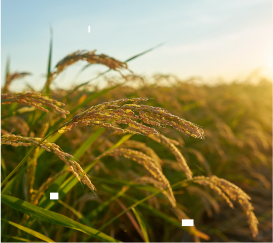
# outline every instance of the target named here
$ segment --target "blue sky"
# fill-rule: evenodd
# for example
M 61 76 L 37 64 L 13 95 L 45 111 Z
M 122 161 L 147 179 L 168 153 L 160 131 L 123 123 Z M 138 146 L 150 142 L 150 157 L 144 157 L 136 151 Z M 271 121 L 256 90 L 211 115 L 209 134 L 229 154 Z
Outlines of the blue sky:
M 129 63 L 129 68 L 137 74 L 150 76 L 155 73 L 174 74 L 184 79 L 194 76 L 202 76 L 208 83 L 218 77 L 222 77 L 228 80 L 246 75 L 259 67 L 265 75 L 270 75 L 272 67 L 272 0 L 266 0 L 163 0 L 137 0 L 102 0 L 98 1 L 92 0 L 1 0 L 1 76 L 3 78 L 7 56 L 11 57 L 11 71 L 30 71 L 33 75 L 17 81 L 12 85 L 12 89 L 20 89 L 27 83 L 40 90 L 44 83 L 49 48 L 50 24 L 53 29 L 53 65 L 69 53 L 83 49 L 92 50 L 112 56 L 122 61 L 162 42 L 167 41 L 165 45 Z M 55 86 L 65 88 L 69 88 L 76 73 L 85 63 L 79 62 L 69 68 L 55 80 Z M 80 76 L 76 83 L 83 82 L 95 76 L 98 71 L 105 71 L 104 67 L 95 65 Z M 88 34 L 88 26 L 92 28 Z

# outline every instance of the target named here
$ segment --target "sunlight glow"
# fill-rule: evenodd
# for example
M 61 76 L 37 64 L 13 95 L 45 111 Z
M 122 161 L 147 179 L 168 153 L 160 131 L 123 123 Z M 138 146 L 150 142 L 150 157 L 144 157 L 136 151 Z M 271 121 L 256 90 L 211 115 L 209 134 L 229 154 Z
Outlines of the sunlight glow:
M 273 68 L 273 60 L 271 60 L 270 65 L 269 65 L 271 69 L 272 72 Z

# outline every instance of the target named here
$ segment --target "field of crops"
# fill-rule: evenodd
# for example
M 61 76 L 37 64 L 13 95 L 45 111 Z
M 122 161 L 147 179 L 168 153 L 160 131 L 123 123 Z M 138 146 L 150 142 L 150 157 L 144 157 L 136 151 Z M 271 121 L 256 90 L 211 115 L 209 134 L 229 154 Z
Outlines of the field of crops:
M 197 79 L 181 80 L 174 76 L 154 75 L 151 79 L 134 74 L 124 75 L 128 68 L 126 63 L 95 52 L 79 51 L 66 56 L 52 69 L 49 61 L 47 77 L 43 90 L 37 92 L 28 87 L 20 93 L 12 93 L 9 85 L 30 73 L 24 72 L 13 72 L 7 64 L 5 84 L 2 88 L 2 130 L 1 176 L 2 202 L 1 241 L 43 241 L 54 242 L 112 241 L 205 242 L 233 241 L 240 242 L 259 241 L 266 242 L 272 240 L 272 81 L 261 77 L 251 76 L 246 80 L 208 85 Z M 104 88 L 98 88 L 94 82 L 67 90 L 53 90 L 51 85 L 59 74 L 78 60 L 86 61 L 88 65 L 99 64 L 107 66 L 115 76 L 104 75 Z M 194 219 L 194 226 L 181 226 L 181 219 Z M 50 192 L 59 192 L 59 200 L 50 200 Z

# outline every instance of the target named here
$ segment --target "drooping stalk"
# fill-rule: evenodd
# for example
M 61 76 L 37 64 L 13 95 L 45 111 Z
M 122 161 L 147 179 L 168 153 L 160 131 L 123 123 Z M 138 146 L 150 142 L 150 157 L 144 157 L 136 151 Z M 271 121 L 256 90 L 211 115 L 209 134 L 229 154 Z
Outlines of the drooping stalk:
M 60 129 L 69 123 L 71 121 L 69 121 L 67 122 L 60 127 L 55 130 L 46 136 L 39 142 L 37 146 L 32 148 L 20 162 L 9 174 L 3 181 L 1 184 L 1 188 L 3 187 L 10 178 L 10 177 L 14 175 L 14 174 L 24 163 L 27 159 L 34 151 L 39 145 L 43 143 L 46 139 L 52 135 Z

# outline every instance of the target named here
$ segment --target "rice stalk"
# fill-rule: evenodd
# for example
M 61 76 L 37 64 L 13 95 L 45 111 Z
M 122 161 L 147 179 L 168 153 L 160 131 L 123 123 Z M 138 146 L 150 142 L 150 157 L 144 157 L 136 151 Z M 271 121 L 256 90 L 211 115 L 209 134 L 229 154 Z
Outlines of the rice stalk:
M 161 134 L 148 134 L 149 137 L 157 142 L 161 143 L 168 148 L 169 148 L 175 157 L 180 167 L 185 174 L 188 179 L 192 179 L 192 172 L 187 164 L 186 160 L 177 147 L 174 145 L 173 140 L 170 139 Z
M 8 72 L 6 76 L 6 82 L 3 88 L 3 92 L 5 93 L 9 92 L 9 87 L 12 82 L 13 81 L 17 79 L 23 78 L 24 77 L 28 75 L 31 75 L 31 73 L 25 72 L 20 72 L 10 73 Z
M 162 172 L 156 165 L 156 163 L 153 158 L 152 158 L 141 152 L 130 149 L 120 148 L 116 148 L 104 154 L 103 156 L 122 156 L 128 159 L 131 159 L 136 162 L 143 166 L 159 183 L 156 185 L 160 185 L 164 187 L 162 188 L 169 188 L 168 191 L 171 198 L 172 196 L 172 198 L 171 202 L 173 206 L 175 204 L 175 200 L 172 189 L 170 187 L 170 183 Z
M 39 93 L 29 92 L 25 93 L 15 93 L 1 94 L 1 103 L 3 104 L 7 104 L 14 103 L 14 102 L 31 106 L 33 106 L 36 108 L 45 112 L 48 112 L 48 109 L 47 109 L 42 106 L 46 106 L 54 110 L 55 112 L 60 113 L 63 118 L 66 118 L 66 115 L 70 114 L 70 112 L 59 107 L 60 106 L 64 106 L 65 104 L 53 99 L 43 96 Z
M 83 170 L 75 158 L 71 155 L 67 153 L 63 152 L 59 146 L 53 143 L 50 143 L 45 140 L 39 146 L 49 152 L 51 152 L 57 155 L 66 165 L 69 169 L 76 177 L 78 181 L 83 183 L 87 185 L 92 191 L 96 190 L 94 186 L 91 182 L 88 176 Z M 36 138 L 24 137 L 12 134 L 6 134 L 1 137 L 1 144 L 11 145 L 15 147 L 22 146 L 30 146 L 35 145 L 37 146 L 42 139 L 40 138 Z
M 254 209 L 252 205 L 249 201 L 251 199 L 243 190 L 232 183 L 224 179 L 219 178 L 215 176 L 207 177 L 202 176 L 198 176 L 193 178 L 193 182 L 197 183 L 201 185 L 209 186 L 211 189 L 215 191 L 221 196 L 225 199 L 229 206 L 233 208 L 233 205 L 229 199 L 238 202 L 241 206 L 247 217 L 248 222 L 253 238 L 257 237 L 258 231 L 258 227 L 257 229 L 258 221 L 253 211 Z
M 139 102 L 148 100 L 148 98 L 134 98 L 130 99 L 122 99 L 110 102 L 105 102 L 99 105 L 93 106 L 80 114 L 76 115 L 68 124 L 58 131 L 61 133 L 68 131 L 74 126 L 87 125 L 97 125 L 113 129 L 120 132 L 146 135 L 151 134 L 159 134 L 154 128 L 146 125 L 156 126 L 163 127 L 167 125 L 189 136 L 202 139 L 204 138 L 204 132 L 201 128 L 194 124 L 169 113 L 169 112 L 161 108 L 157 107 L 135 104 Z M 114 125 L 110 124 L 111 121 L 120 124 L 125 124 L 129 126 L 130 130 L 126 129 L 122 129 Z M 138 123 L 136 120 L 146 123 L 147 125 Z M 134 104 L 123 104 L 126 102 L 134 102 Z
M 163 42 L 156 46 L 144 51 L 133 56 L 125 60 L 124 63 L 127 63 L 141 56 L 146 54 L 146 53 L 150 52 L 164 44 L 166 42 Z M 112 70 L 110 69 L 109 69 L 102 73 L 101 73 L 94 78 L 88 81 L 77 86 L 70 92 L 68 93 L 70 94 L 74 92 L 80 88 L 81 87 L 87 85 L 92 81 L 93 81 L 98 78 L 102 76 Z M 88 64 L 82 68 L 76 76 L 78 76 L 80 72 L 81 72 L 89 66 L 91 64 Z M 127 77 L 124 78 L 127 80 Z M 9 63 L 8 61 L 7 64 Z
M 251 163 L 251 160 L 246 156 L 242 155 L 238 158 L 241 162 L 240 166 L 244 172 L 248 174 L 253 178 L 257 179 L 258 180 L 263 184 L 265 188 L 269 190 L 271 188 L 271 184 L 270 180 L 269 180 L 262 174 L 257 172 L 253 167 Z
M 10 133 L 16 133 L 20 134 L 24 136 L 27 136 L 30 130 L 30 128 L 28 124 L 22 117 L 14 115 L 2 121 L 2 126 L 4 125 L 6 129 L 10 131 Z M 35 135 L 34 134 L 31 130 L 31 135 Z
M 126 62 L 121 62 L 113 58 L 103 54 L 95 54 L 96 50 L 92 51 L 83 50 L 79 50 L 70 54 L 65 57 L 60 61 L 57 63 L 54 69 L 50 74 L 47 80 L 45 87 L 48 87 L 57 76 L 65 69 L 69 66 L 80 60 L 82 60 L 86 61 L 90 64 L 101 64 L 107 66 L 110 70 L 114 70 L 120 72 L 119 70 L 124 69 L 125 69 L 129 70 L 127 66 Z
M 152 184 L 157 188 L 161 190 L 163 190 L 165 187 L 164 183 L 161 182 L 150 177 L 145 176 L 138 179 L 137 182 L 143 184 Z M 176 200 L 172 191 L 173 190 L 168 190 L 170 191 L 164 191 L 162 192 L 169 201 L 171 203 L 172 207 L 176 207 Z
M 195 138 L 204 138 L 204 132 L 201 128 L 194 124 L 171 114 L 162 108 L 143 105 L 139 105 L 136 103 L 143 101 L 147 101 L 149 98 L 134 98 L 130 99 L 122 99 L 110 102 L 105 102 L 99 105 L 93 106 L 80 114 L 76 115 L 67 125 L 62 127 L 58 132 L 63 133 L 69 131 L 75 126 L 85 126 L 98 125 L 102 127 L 110 128 L 118 132 L 125 133 L 141 134 L 149 137 L 158 142 L 160 142 L 170 149 L 181 166 L 188 179 L 192 179 L 192 173 L 186 162 L 184 157 L 175 145 L 173 141 L 158 133 L 157 130 L 152 127 L 137 122 L 139 120 L 149 125 L 162 127 L 163 126 L 168 125 L 182 132 Z M 118 124 L 125 124 L 129 126 L 129 129 L 123 129 L 110 123 L 114 122 Z M 126 102 L 134 102 L 134 104 L 123 104 Z M 152 114 L 154 115 L 147 118 L 146 114 Z
M 161 160 L 152 148 L 149 147 L 144 143 L 137 141 L 131 140 L 129 140 L 127 141 L 121 145 L 121 147 L 128 148 L 132 148 L 140 150 L 142 152 L 143 152 L 155 160 L 153 161 L 155 162 L 157 167 L 161 170 L 162 170 L 161 166 L 162 162 Z

